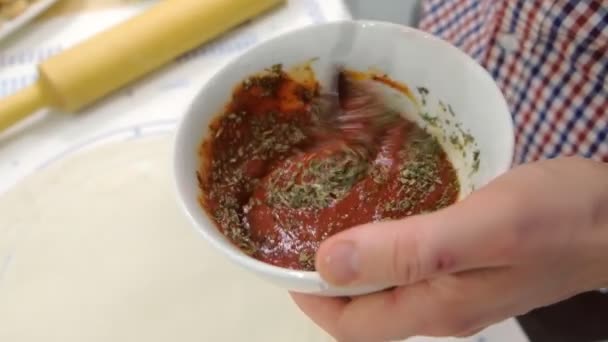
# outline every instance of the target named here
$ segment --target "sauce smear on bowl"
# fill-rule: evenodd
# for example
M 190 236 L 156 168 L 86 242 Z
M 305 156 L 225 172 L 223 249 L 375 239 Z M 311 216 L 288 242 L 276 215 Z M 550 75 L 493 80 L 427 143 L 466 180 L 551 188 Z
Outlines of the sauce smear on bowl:
M 371 222 L 402 218 L 443 208 L 457 201 L 460 188 L 456 172 L 439 142 L 415 123 L 402 119 L 376 139 L 372 145 L 363 148 L 342 138 L 339 132 L 324 135 L 322 141 L 310 128 L 319 122 L 317 101 L 320 95 L 319 85 L 313 80 L 297 81 L 282 70 L 281 66 L 275 66 L 263 74 L 249 78 L 236 88 L 226 110 L 211 126 L 210 133 L 201 146 L 201 164 L 198 174 L 202 206 L 214 219 L 220 231 L 245 252 L 262 261 L 281 267 L 302 270 L 314 270 L 314 256 L 321 242 L 330 236 L 351 227 Z

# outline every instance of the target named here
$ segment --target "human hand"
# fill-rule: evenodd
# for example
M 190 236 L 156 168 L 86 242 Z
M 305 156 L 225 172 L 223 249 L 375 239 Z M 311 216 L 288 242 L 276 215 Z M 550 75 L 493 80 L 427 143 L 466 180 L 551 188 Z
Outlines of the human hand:
M 413 336 L 466 336 L 505 319 L 525 313 L 535 308 L 558 302 L 576 294 L 608 285 L 608 165 L 578 158 L 563 158 L 518 167 L 457 204 L 435 213 L 392 222 L 377 223 L 354 228 L 329 238 L 321 246 L 317 254 L 316 267 L 325 280 L 336 285 L 362 285 L 395 284 L 399 286 L 383 292 L 350 299 L 317 297 L 292 293 L 295 303 L 314 321 L 341 342 L 370 342 L 400 340 Z

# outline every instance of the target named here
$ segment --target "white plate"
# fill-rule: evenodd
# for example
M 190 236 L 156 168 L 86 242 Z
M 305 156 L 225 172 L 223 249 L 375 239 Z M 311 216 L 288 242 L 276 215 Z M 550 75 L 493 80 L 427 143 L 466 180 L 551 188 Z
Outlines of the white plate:
M 0 24 L 0 40 L 4 39 L 31 21 L 46 10 L 58 0 L 39 0 L 34 3 L 24 12 L 12 20 L 4 21 Z
M 0 198 L 0 341 L 124 342 L 133 341 L 160 342 L 172 341 L 255 342 L 279 341 L 302 342 L 331 342 L 331 338 L 301 314 L 287 293 L 234 266 L 198 237 L 181 212 L 174 195 L 170 170 L 172 135 L 166 133 L 138 139 L 127 130 L 113 137 L 115 141 L 99 144 L 107 139 L 96 140 L 79 151 L 33 174 Z M 35 200 L 30 196 L 36 188 Z

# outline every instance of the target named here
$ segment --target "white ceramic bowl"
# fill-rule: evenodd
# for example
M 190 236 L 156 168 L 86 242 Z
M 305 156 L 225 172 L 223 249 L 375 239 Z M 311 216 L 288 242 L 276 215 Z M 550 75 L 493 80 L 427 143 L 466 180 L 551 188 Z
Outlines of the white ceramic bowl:
M 317 273 L 290 270 L 269 265 L 244 254 L 220 233 L 198 202 L 199 190 L 195 173 L 199 164 L 197 152 L 202 141 L 208 135 L 208 125 L 230 99 L 233 88 L 245 78 L 277 63 L 282 63 L 286 68 L 301 64 L 313 58 L 319 58 L 313 64 L 313 68 L 322 86 L 330 80 L 330 66 L 337 62 L 360 71 L 371 69 L 384 71 L 393 79 L 408 85 L 413 89 L 424 86 L 430 93 L 412 119 L 428 127 L 429 120 L 423 120 L 419 112 L 431 114 L 441 125 L 428 128 L 439 137 L 458 171 L 462 187 L 461 198 L 467 195 L 474 188 L 480 187 L 509 169 L 512 161 L 514 142 L 513 123 L 505 100 L 490 75 L 472 59 L 450 44 L 418 30 L 387 23 L 363 21 L 342 21 L 307 27 L 291 32 L 257 45 L 223 68 L 201 90 L 180 125 L 176 139 L 174 166 L 178 195 L 187 215 L 206 240 L 222 254 L 246 269 L 285 289 L 292 291 L 330 296 L 354 296 L 379 290 L 382 288 L 335 288 L 324 282 Z M 475 143 L 467 144 L 464 150 L 455 148 L 449 143 L 454 135 L 464 140 L 464 134 L 475 139 Z M 475 173 L 474 157 L 479 150 L 479 164 Z

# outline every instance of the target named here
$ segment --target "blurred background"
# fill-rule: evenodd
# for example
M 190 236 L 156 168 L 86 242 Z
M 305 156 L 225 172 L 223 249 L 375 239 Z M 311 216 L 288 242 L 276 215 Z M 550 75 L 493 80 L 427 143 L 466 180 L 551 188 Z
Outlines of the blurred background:
M 354 18 L 389 21 L 406 25 L 414 26 L 418 19 L 420 7 L 420 0 L 378 0 L 374 1 L 364 0 L 346 0 L 346 3 Z

